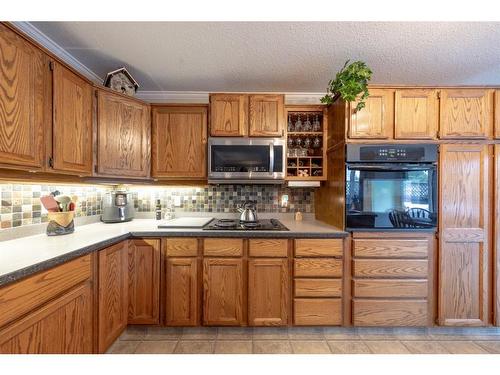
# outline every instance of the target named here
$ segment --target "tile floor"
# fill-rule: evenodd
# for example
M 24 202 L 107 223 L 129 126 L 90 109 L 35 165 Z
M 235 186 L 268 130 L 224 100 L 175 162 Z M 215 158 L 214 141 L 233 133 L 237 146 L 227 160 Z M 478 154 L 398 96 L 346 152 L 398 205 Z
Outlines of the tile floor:
M 210 327 L 188 328 L 130 326 L 109 349 L 108 353 L 117 354 L 173 354 L 331 354 L 500 354 L 500 328 L 386 328 L 340 328 L 336 327 L 322 328 L 315 327 L 265 328 L 216 328 Z

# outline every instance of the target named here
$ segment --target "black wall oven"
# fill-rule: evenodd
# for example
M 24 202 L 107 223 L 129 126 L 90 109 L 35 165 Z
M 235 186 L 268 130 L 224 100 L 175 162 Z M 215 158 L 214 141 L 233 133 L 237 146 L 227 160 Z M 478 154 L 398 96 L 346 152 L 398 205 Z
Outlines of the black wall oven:
M 436 228 L 437 221 L 437 145 L 394 145 L 360 145 L 348 144 L 347 148 L 346 179 L 346 227 L 350 230 L 358 230 L 375 229 L 379 230 L 400 229 L 413 229 Z

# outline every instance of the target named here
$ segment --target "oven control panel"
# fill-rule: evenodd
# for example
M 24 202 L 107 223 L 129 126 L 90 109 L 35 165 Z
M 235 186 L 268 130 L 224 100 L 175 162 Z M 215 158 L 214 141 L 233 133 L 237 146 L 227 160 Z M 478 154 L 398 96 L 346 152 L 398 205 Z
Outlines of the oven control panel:
M 399 144 L 367 145 L 347 144 L 347 161 L 350 162 L 433 162 L 437 161 L 437 145 L 411 145 Z

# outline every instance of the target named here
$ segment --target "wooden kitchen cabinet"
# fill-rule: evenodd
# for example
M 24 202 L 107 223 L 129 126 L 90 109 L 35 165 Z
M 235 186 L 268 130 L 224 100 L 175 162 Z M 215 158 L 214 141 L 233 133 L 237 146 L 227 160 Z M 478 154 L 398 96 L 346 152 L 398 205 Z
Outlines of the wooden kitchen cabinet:
M 52 140 L 52 158 L 50 163 L 52 168 L 56 172 L 86 176 L 92 174 L 93 145 L 92 104 L 92 86 L 86 81 L 59 63 L 53 61 L 53 117 Z
M 244 300 L 243 259 L 239 258 L 204 258 L 203 263 L 203 324 L 208 325 L 231 326 L 239 326 L 246 323 Z
M 284 118 L 285 114 L 284 107 L 284 95 L 276 95 L 263 94 L 259 95 L 249 95 L 249 136 L 268 137 L 280 137 L 284 135 Z
M 496 326 L 500 326 L 500 194 L 494 194 L 494 216 L 493 214 L 494 221 L 493 244 L 494 253 L 493 262 L 493 311 L 494 323 Z M 493 186 L 495 191 L 499 191 L 500 187 L 500 145 L 494 145 L 494 159 L 495 163 L 494 168 L 494 181 Z
M 160 239 L 134 239 L 129 241 L 128 250 L 128 324 L 159 324 L 159 318 L 160 280 Z
M 4 25 L 0 23 L 0 149 L 0 167 L 35 170 L 41 170 L 45 165 L 44 157 L 45 153 L 44 133 L 51 127 L 51 100 L 50 93 L 51 77 L 48 56 Z
M 102 89 L 96 90 L 97 98 L 97 174 L 108 176 L 144 178 L 150 176 L 150 143 L 151 131 L 150 106 L 137 100 Z
M 355 112 L 356 102 L 350 103 L 350 113 L 348 137 L 355 139 L 389 139 L 393 137 L 394 119 L 394 90 L 390 89 L 370 89 L 365 108 Z
M 492 133 L 493 111 L 492 112 L 493 100 L 493 90 L 483 89 L 448 89 L 440 91 L 440 125 L 439 136 L 443 139 L 484 139 L 490 137 Z
M 156 178 L 201 179 L 206 178 L 207 174 L 207 106 L 154 106 L 152 110 L 152 177 Z
M 490 261 L 490 217 L 489 204 L 491 199 L 489 195 L 490 171 L 490 156 L 489 145 L 480 145 L 447 144 L 440 147 L 440 235 L 438 316 L 440 325 L 475 326 L 489 325 L 490 273 L 489 269 Z
M 439 107 L 438 94 L 437 90 L 427 89 L 407 89 L 403 90 L 396 90 L 395 95 L 395 118 L 394 139 L 436 139 L 439 119 Z
M 238 136 L 244 136 L 247 134 L 248 122 L 248 96 L 244 94 L 210 94 L 210 135 L 213 136 L 229 137 Z
M 91 283 L 87 282 L 75 288 L 43 306 L 31 312 L 0 331 L 0 354 L 92 354 L 93 329 L 92 320 L 92 288 Z
M 127 242 L 123 241 L 98 252 L 99 283 L 98 304 L 98 349 L 100 353 L 104 353 L 123 331 L 126 327 L 128 323 L 128 308 L 129 304 L 128 293 L 128 261 Z
M 288 321 L 289 297 L 289 285 L 288 258 L 256 258 L 248 260 L 248 323 L 252 326 L 278 326 L 287 325 Z

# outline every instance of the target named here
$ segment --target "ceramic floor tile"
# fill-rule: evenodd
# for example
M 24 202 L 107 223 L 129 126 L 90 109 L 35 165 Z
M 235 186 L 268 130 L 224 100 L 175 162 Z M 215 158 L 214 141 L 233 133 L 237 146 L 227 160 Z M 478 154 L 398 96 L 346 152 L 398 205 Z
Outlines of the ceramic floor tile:
M 175 348 L 177 344 L 177 341 L 144 341 L 140 342 L 135 352 L 137 354 L 169 354 L 173 353 Z
M 180 338 L 182 333 L 182 328 L 172 327 L 149 327 L 144 338 L 145 341 L 153 340 L 176 340 Z
M 218 327 L 217 340 L 252 340 L 253 334 L 253 329 L 248 327 Z
M 439 344 L 445 348 L 449 352 L 453 354 L 488 354 L 488 351 L 482 348 L 478 345 L 471 341 L 440 341 Z
M 332 353 L 337 354 L 367 354 L 371 353 L 370 349 L 364 342 L 360 341 L 343 341 L 337 340 L 339 341 L 328 341 L 328 344 Z
M 253 342 L 253 353 L 258 354 L 292 354 L 292 348 L 290 342 L 286 340 L 280 340 L 276 341 L 272 340 L 257 340 Z
M 403 343 L 412 354 L 448 354 L 448 351 L 436 341 L 403 341 Z
M 215 354 L 252 354 L 253 349 L 251 340 L 242 341 L 230 340 L 222 340 L 220 341 L 216 341 L 215 346 Z
M 331 327 L 324 327 L 324 335 L 327 340 L 360 340 L 361 338 L 357 332 L 358 331 L 354 328 Z
M 288 340 L 288 331 L 286 327 L 255 327 L 253 330 L 253 340 Z
M 213 327 L 194 327 L 190 328 L 184 328 L 181 336 L 181 340 L 215 340 L 217 335 L 217 328 Z
M 137 348 L 140 343 L 140 341 L 127 341 L 117 340 L 109 349 L 107 353 L 110 354 L 134 354 Z
M 326 341 L 310 341 L 296 340 L 292 340 L 290 342 L 294 354 L 331 354 L 330 349 Z
M 387 341 L 394 340 L 396 341 L 401 340 L 430 340 L 430 337 L 426 328 L 413 328 L 409 327 L 399 328 L 371 328 L 368 327 L 364 328 L 359 328 L 358 333 L 362 339 L 367 340 L 383 340 Z
M 175 349 L 174 354 L 211 354 L 214 352 L 214 348 L 215 344 L 214 341 L 204 341 L 189 340 L 185 341 L 179 341 Z
M 500 341 L 475 341 L 475 343 L 485 350 L 489 352 L 489 353 L 500 354 Z
M 321 327 L 289 327 L 288 331 L 288 335 L 290 340 L 324 340 L 324 329 Z
M 144 339 L 147 331 L 147 327 L 145 326 L 135 326 L 131 325 L 126 328 L 119 338 L 120 340 L 129 341 L 136 340 L 140 341 Z
M 364 342 L 374 354 L 410 354 L 410 352 L 401 342 L 397 341 L 364 341 Z

